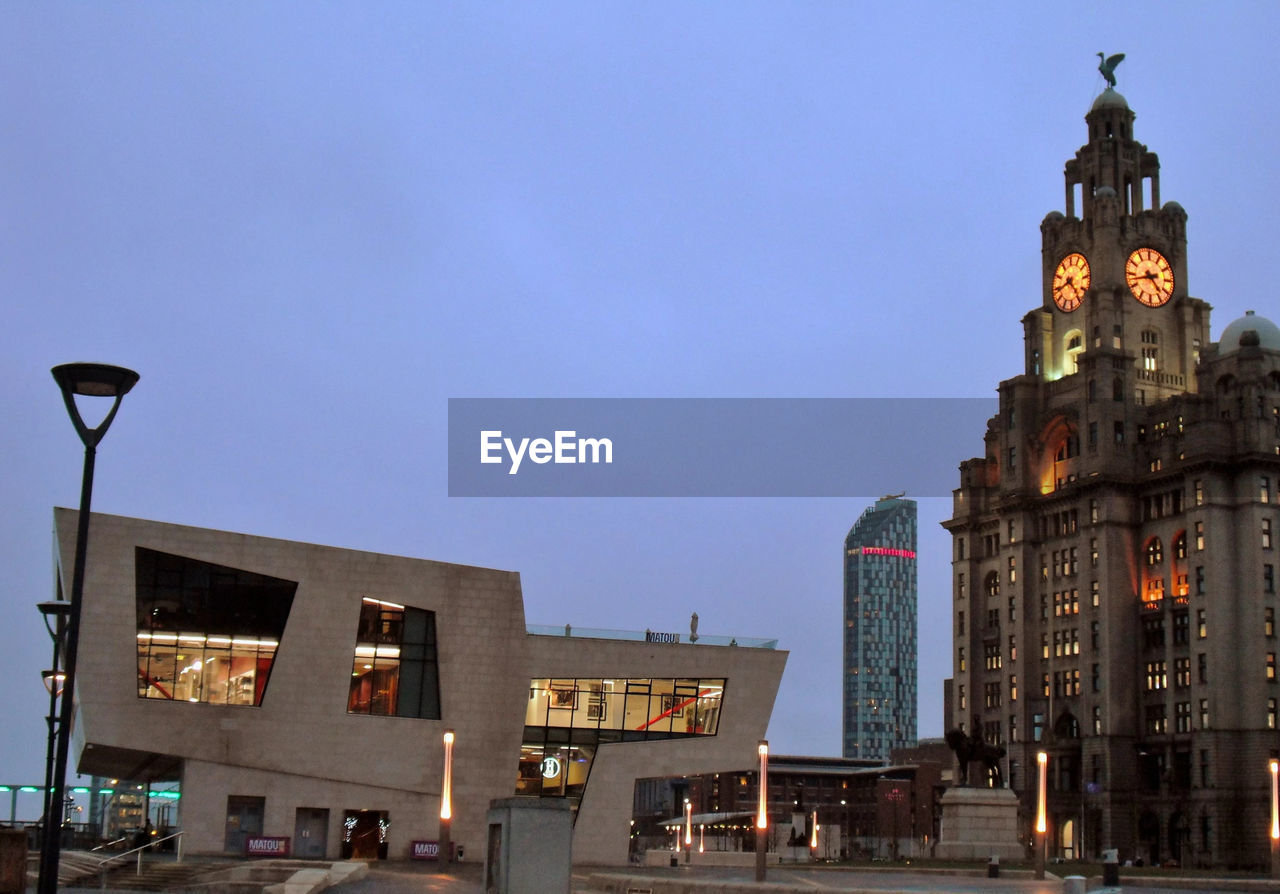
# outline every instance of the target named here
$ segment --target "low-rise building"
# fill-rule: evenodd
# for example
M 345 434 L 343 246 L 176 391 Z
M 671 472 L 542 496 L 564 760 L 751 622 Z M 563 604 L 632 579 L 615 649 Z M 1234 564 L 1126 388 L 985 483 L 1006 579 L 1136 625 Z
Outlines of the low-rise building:
M 636 778 L 701 772 L 749 763 L 766 728 L 787 656 L 771 642 L 703 636 L 694 645 L 676 634 L 636 634 L 527 626 L 518 573 L 314 545 L 107 515 L 92 515 L 80 637 L 74 740 L 79 772 L 140 781 L 179 780 L 184 849 L 191 853 L 245 853 L 250 840 L 281 840 L 295 857 L 410 857 L 413 842 L 438 840 L 446 731 L 453 731 L 452 840 L 474 858 L 483 852 L 489 801 L 519 795 L 568 798 L 575 814 L 573 854 L 576 863 L 625 863 Z M 60 592 L 70 592 L 78 513 L 59 509 L 54 514 Z

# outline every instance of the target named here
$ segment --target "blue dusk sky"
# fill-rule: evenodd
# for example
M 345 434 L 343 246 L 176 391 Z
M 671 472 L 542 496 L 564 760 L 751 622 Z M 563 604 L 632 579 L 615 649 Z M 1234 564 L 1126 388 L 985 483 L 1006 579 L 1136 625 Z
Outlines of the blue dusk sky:
M 9 3 L 0 8 L 0 295 L 4 316 L 0 403 L 0 676 L 6 687 L 0 738 L 0 783 L 42 779 L 46 701 L 39 677 L 51 654 L 35 602 L 52 597 L 51 507 L 77 505 L 83 454 L 48 369 L 76 359 L 122 364 L 142 374 L 98 452 L 95 511 L 520 571 L 529 623 L 682 632 L 697 610 L 701 633 L 774 638 L 791 653 L 768 734 L 777 753 L 839 754 L 843 536 L 874 496 L 903 489 L 895 479 L 859 498 L 450 498 L 447 486 L 448 399 L 487 397 L 991 397 L 998 382 L 1022 372 L 1021 316 L 1041 303 L 1039 221 L 1064 205 L 1063 165 L 1085 141 L 1084 114 L 1103 87 L 1096 52 L 1126 52 L 1117 87 L 1137 113 L 1136 137 L 1161 156 L 1161 195 L 1189 212 L 1189 291 L 1214 305 L 1213 334 L 1247 309 L 1278 316 L 1272 280 L 1280 211 L 1279 5 L 1268 3 L 901 4 L 861 2 L 549 3 Z M 950 674 L 948 494 L 920 494 L 920 736 L 942 734 L 942 681 Z M 956 438 L 955 464 L 982 451 L 982 419 Z

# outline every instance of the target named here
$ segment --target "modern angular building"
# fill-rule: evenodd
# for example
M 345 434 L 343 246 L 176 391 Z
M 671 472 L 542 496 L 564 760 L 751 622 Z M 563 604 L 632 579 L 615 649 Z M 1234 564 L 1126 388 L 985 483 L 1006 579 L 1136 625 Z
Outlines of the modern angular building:
M 543 632 L 527 627 L 517 573 L 340 549 L 112 516 L 92 515 L 77 680 L 74 740 L 79 772 L 142 781 L 179 780 L 184 849 L 192 854 L 244 853 L 254 839 L 299 857 L 409 858 L 415 841 L 438 841 L 446 730 L 453 730 L 452 839 L 473 860 L 484 855 L 490 801 L 517 796 L 567 798 L 574 812 L 573 857 L 578 863 L 625 864 L 635 779 L 749 765 L 766 728 L 787 655 L 769 642 L 702 636 L 694 646 L 675 634 L 623 636 L 562 628 Z M 55 511 L 59 590 L 68 591 L 75 547 L 77 513 Z
M 915 746 L 917 729 L 917 510 L 915 501 L 888 495 L 863 512 L 849 533 L 844 544 L 843 757 L 888 761 L 891 749 Z
M 1036 752 L 1048 752 L 1050 854 L 1095 859 L 1103 848 L 1119 848 L 1121 858 L 1195 865 L 1266 865 L 1269 851 L 1269 759 L 1280 747 L 1276 575 L 1280 504 L 1280 329 L 1251 311 L 1210 341 L 1210 305 L 1191 294 L 1185 210 L 1175 202 L 1162 203 L 1158 156 L 1134 138 L 1135 113 L 1114 89 L 1105 90 L 1085 116 L 1087 142 L 1065 166 L 1065 212 L 1051 211 L 1042 222 L 1042 294 L 1024 319 L 1025 371 L 999 384 L 999 413 L 989 421 L 982 456 L 963 462 L 948 529 L 953 536 L 954 644 L 950 726 L 964 727 L 1008 748 L 1007 780 L 1020 797 L 1023 829 L 1028 838 L 1035 805 Z

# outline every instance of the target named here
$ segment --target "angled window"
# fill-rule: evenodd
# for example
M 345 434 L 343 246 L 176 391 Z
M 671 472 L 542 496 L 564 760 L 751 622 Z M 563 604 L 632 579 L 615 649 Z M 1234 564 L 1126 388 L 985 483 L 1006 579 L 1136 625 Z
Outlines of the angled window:
M 138 681 L 138 697 L 229 705 L 259 706 L 262 702 L 272 666 L 298 583 L 139 547 L 135 551 Z
M 626 678 L 535 678 L 530 684 L 515 794 L 567 798 L 576 817 L 597 749 L 601 744 L 717 735 L 726 679 Z
M 440 706 L 435 619 L 434 612 L 365 597 L 361 603 L 348 703 L 348 713 L 440 719 Z

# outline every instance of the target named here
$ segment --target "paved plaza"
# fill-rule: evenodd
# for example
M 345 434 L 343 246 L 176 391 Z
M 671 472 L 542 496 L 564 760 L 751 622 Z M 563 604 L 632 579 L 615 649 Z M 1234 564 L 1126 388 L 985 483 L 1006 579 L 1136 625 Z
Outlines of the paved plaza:
M 957 894 L 977 894 L 981 892 L 1007 892 L 1011 894 L 1062 894 L 1063 881 L 1053 875 L 1040 882 L 1021 874 L 992 880 L 980 872 L 965 874 L 935 871 L 810 868 L 798 869 L 770 867 L 766 884 L 758 890 L 775 894 L 795 892 L 861 892 L 914 894 L 918 892 L 953 892 Z M 447 892 L 451 894 L 483 894 L 482 866 L 478 863 L 457 864 L 447 875 L 421 864 L 386 863 L 373 866 L 365 879 L 332 887 L 333 894 L 422 894 L 426 892 Z M 697 883 L 697 889 L 708 894 L 727 889 L 740 890 L 754 882 L 753 869 L 683 867 L 675 870 L 655 869 L 616 869 L 575 867 L 572 880 L 573 894 L 596 894 L 606 889 L 592 883 L 592 876 L 624 874 L 634 877 L 636 890 L 648 890 L 648 881 L 679 880 Z M 1094 892 L 1129 894 L 1174 894 L 1178 892 L 1274 891 L 1280 894 L 1280 883 L 1257 879 L 1201 880 L 1171 878 L 1169 887 L 1154 887 L 1148 879 L 1142 884 L 1123 884 L 1118 888 L 1093 888 Z

